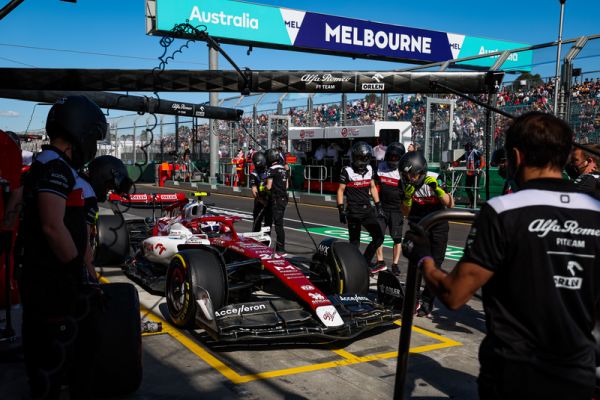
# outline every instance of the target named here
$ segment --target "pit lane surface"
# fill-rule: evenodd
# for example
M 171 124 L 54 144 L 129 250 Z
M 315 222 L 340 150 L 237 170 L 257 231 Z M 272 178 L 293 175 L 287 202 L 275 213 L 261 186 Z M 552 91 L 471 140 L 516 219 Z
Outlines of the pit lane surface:
M 301 344 L 238 346 L 217 346 L 201 331 L 183 331 L 170 326 L 166 320 L 166 305 L 163 297 L 151 295 L 139 287 L 143 315 L 149 319 L 162 322 L 164 328 L 162 334 L 151 334 L 144 337 L 144 379 L 140 389 L 126 399 L 193 399 L 237 399 L 335 399 L 392 398 L 396 364 L 396 354 L 400 329 L 391 329 L 379 331 L 354 341 L 329 345 Z M 478 371 L 477 350 L 485 329 L 481 303 L 476 298 L 459 312 L 450 312 L 438 303 L 432 318 L 416 318 L 412 336 L 407 387 L 407 398 L 447 398 L 476 399 L 476 378 Z M 329 207 L 299 205 L 301 215 L 317 243 L 330 232 L 343 235 L 345 228 L 339 224 L 337 210 Z M 289 254 L 311 256 L 315 247 L 302 227 L 292 201 L 286 212 L 286 247 Z M 243 197 L 215 194 L 205 199 L 215 211 L 239 215 L 245 218 L 236 225 L 239 231 L 250 231 L 252 200 Z M 449 244 L 461 248 L 470 226 L 462 224 L 451 224 Z M 14 393 L 14 379 L 16 372 L 0 373 L 0 393 Z M 106 268 L 102 272 L 104 278 L 113 282 L 128 281 L 118 268 Z M 150 216 L 151 211 L 131 208 L 126 211 L 129 218 Z M 157 192 L 156 187 L 140 186 L 137 191 Z M 384 255 L 389 264 L 391 260 L 391 249 L 386 248 Z M 444 267 L 450 269 L 455 263 L 449 260 Z M 401 258 L 401 269 L 406 271 L 406 262 Z M 102 213 L 111 212 L 105 208 Z

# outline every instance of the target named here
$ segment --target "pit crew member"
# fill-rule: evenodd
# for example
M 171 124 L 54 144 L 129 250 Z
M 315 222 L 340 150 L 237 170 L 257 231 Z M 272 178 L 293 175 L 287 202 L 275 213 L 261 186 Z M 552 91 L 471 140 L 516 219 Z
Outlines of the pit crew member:
M 425 216 L 432 213 L 454 205 L 453 197 L 438 184 L 437 174 L 427 171 L 427 163 L 421 152 L 408 152 L 401 158 L 399 167 L 404 185 L 403 213 L 408 216 L 408 222 L 417 223 Z M 428 236 L 432 245 L 432 255 L 440 269 L 444 260 L 448 240 L 449 226 L 448 222 L 441 222 L 429 229 Z M 417 307 L 417 317 L 430 316 L 435 298 L 434 294 L 426 287 L 423 291 Z
M 76 171 L 93 158 L 96 152 L 96 141 L 104 138 L 107 128 L 106 119 L 99 107 L 84 96 L 71 96 L 58 100 L 49 111 L 46 124 L 46 130 L 51 144 L 42 148 L 24 179 L 24 216 L 22 230 L 24 251 L 22 278 L 23 322 L 23 338 L 25 362 L 33 397 L 58 399 L 64 373 L 67 379 L 72 398 L 87 398 L 92 385 L 90 360 L 93 356 L 94 330 L 91 315 L 92 307 L 84 307 L 83 300 L 86 293 L 83 284 L 85 277 L 84 257 L 87 241 L 83 191 L 78 184 L 79 176 Z
M 580 400 L 592 399 L 596 378 L 595 341 L 592 333 L 600 295 L 600 278 L 598 262 L 600 251 L 600 235 L 597 222 L 600 218 L 600 202 L 588 194 L 579 192 L 573 182 L 562 179 L 562 170 L 566 163 L 571 147 L 572 130 L 566 123 L 550 114 L 531 112 L 516 118 L 506 133 L 508 174 L 517 184 L 515 193 L 493 198 L 483 205 L 467 239 L 464 256 L 450 274 L 440 270 L 431 255 L 429 242 L 421 227 L 413 226 L 405 236 L 404 255 L 421 267 L 428 285 L 450 309 L 458 309 L 468 301 L 478 289 L 482 288 L 487 331 L 479 352 L 481 366 L 478 381 L 480 399 L 521 399 L 544 398 Z
M 600 171 L 598 170 L 600 161 L 599 157 L 582 149 L 574 147 L 570 156 L 570 160 L 565 169 L 570 177 L 572 178 L 580 191 L 592 194 L 598 199 L 600 199 Z M 584 144 L 584 148 L 600 152 L 600 145 L 596 144 Z
M 275 149 L 269 149 L 265 155 L 268 168 L 266 182 L 266 189 L 270 192 L 272 213 L 272 219 L 275 226 L 276 240 L 275 251 L 285 253 L 285 233 L 283 224 L 285 211 L 288 201 L 288 195 L 287 191 L 289 183 L 288 174 L 283 162 L 282 156 L 279 150 Z
M 403 224 L 402 203 L 404 195 L 400 178 L 400 173 L 398 168 L 400 159 L 406 152 L 404 146 L 400 143 L 396 142 L 390 144 L 386 149 L 383 161 L 379 163 L 375 180 L 378 184 L 379 194 L 384 216 L 378 219 L 382 226 L 382 231 L 385 232 L 386 226 L 394 243 L 393 248 L 393 262 L 391 266 L 391 272 L 396 275 L 401 274 L 398 265 L 401 250 L 402 232 Z M 383 259 L 383 245 L 377 249 L 377 259 Z
M 340 174 L 340 182 L 337 193 L 337 200 L 340 222 L 348 225 L 349 242 L 359 248 L 360 242 L 361 224 L 371 236 L 371 241 L 367 246 L 363 254 L 369 265 L 378 248 L 383 244 L 384 236 L 381 226 L 378 220 L 378 216 L 384 216 L 374 178 L 373 170 L 370 164 L 372 156 L 372 147 L 364 142 L 358 141 L 351 147 L 351 165 L 343 168 Z M 379 258 L 375 265 L 370 267 L 373 274 L 387 269 L 383 258 Z M 344 209 L 344 196 L 346 196 L 347 205 Z M 371 197 L 375 204 L 375 209 L 371 204 Z
M 253 232 L 260 232 L 264 222 L 264 226 L 271 227 L 272 223 L 272 205 L 270 199 L 270 192 L 266 190 L 267 168 L 267 163 L 266 158 L 263 152 L 257 151 L 252 156 L 252 163 L 254 167 L 249 177 L 252 194 L 254 199 L 253 216 Z

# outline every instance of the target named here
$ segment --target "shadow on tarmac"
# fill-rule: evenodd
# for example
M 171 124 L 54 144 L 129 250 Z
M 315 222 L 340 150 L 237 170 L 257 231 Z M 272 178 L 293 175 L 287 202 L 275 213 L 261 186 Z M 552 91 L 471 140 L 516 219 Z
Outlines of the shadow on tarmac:
M 442 366 L 438 362 L 423 353 L 410 354 L 409 360 L 407 380 L 404 390 L 407 398 L 411 398 L 411 394 L 414 392 L 417 386 L 428 386 L 444 394 L 443 395 L 433 396 L 419 397 L 420 400 L 448 399 L 474 400 L 478 399 L 476 377 L 470 374 L 460 371 Z
M 449 310 L 443 305 L 436 301 L 435 306 L 436 307 L 432 313 L 432 322 L 436 324 L 436 328 L 446 332 L 455 332 L 467 334 L 473 334 L 473 331 L 465 327 L 467 326 L 484 334 L 486 333 L 485 318 L 485 314 L 481 311 L 475 310 L 469 305 L 465 305 L 458 311 L 453 311 Z

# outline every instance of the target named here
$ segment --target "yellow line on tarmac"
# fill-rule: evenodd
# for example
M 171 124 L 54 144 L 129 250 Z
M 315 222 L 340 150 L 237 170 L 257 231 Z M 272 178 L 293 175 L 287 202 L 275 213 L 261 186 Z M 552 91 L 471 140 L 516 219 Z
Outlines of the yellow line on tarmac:
M 363 356 L 357 356 L 343 349 L 331 350 L 342 358 L 338 360 L 283 369 L 241 375 L 216 357 L 203 347 L 189 338 L 158 315 L 144 307 L 140 306 L 142 312 L 150 319 L 155 322 L 162 322 L 163 331 L 155 334 L 168 334 L 225 377 L 235 384 L 240 384 L 253 381 L 322 370 L 370 362 L 385 359 L 397 358 L 398 354 L 396 351 Z M 410 349 L 410 353 L 418 353 L 462 345 L 461 343 L 413 325 L 412 330 L 438 341 L 438 343 L 415 347 Z M 100 282 L 109 283 L 108 279 L 100 276 Z M 401 325 L 401 321 L 395 321 L 396 325 Z
M 163 332 L 168 334 L 183 345 L 194 354 L 200 358 L 217 371 L 236 384 L 243 377 L 214 356 L 204 348 L 183 334 L 162 318 L 155 314 L 153 311 L 149 310 L 142 306 L 141 309 L 147 316 L 149 318 L 155 322 L 162 322 Z

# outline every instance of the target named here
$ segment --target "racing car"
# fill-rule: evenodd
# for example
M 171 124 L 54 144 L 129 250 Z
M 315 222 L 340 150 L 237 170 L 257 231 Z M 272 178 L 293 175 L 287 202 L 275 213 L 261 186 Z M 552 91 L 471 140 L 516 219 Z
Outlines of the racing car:
M 202 328 L 218 342 L 308 337 L 325 338 L 334 340 L 352 338 L 372 328 L 388 325 L 398 318 L 403 295 L 399 281 L 390 273 L 381 273 L 378 278 L 377 293 L 369 291 L 369 270 L 365 259 L 353 245 L 330 238 L 321 242 L 312 258 L 292 257 L 279 254 L 271 248 L 268 232 L 239 233 L 234 226 L 240 218 L 235 216 L 211 214 L 200 200 L 184 200 L 164 208 L 165 215 L 155 221 L 145 220 L 145 238 L 139 239 L 140 221 L 124 223 L 113 216 L 98 221 L 98 234 L 97 259 L 112 258 L 113 264 L 120 251 L 125 274 L 151 292 L 165 295 L 170 320 L 180 328 Z M 133 256 L 125 260 L 127 253 L 122 242 L 127 242 L 133 247 Z M 117 253 L 111 251 L 116 247 L 120 248 Z

